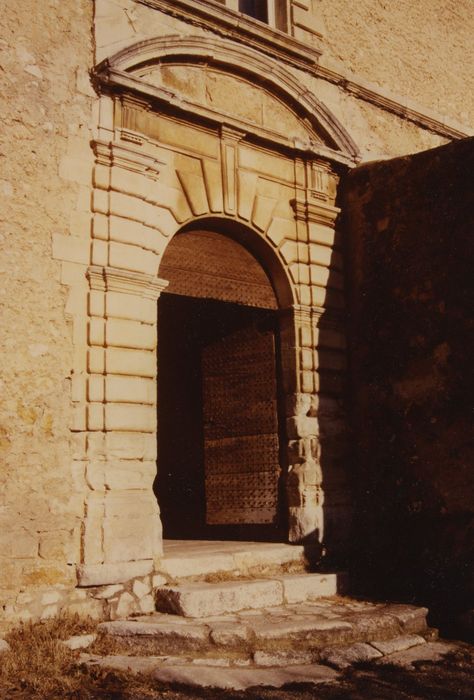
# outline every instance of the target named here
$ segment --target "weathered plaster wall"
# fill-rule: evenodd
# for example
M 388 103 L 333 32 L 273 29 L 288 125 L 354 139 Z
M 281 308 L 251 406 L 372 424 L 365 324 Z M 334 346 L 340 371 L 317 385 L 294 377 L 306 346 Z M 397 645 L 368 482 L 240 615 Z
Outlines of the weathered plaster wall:
M 73 364 L 73 337 L 65 307 L 67 301 L 59 264 L 52 259 L 52 234 L 88 241 L 90 234 L 90 180 L 89 147 L 92 97 L 87 71 L 92 59 L 90 27 L 93 13 L 89 1 L 65 2 L 50 0 L 19 2 L 8 0 L 2 4 L 0 42 L 0 115 L 1 121 L 0 218 L 2 286 L 0 291 L 2 376 L 0 418 L 0 599 L 4 612 L 28 617 L 27 604 L 32 595 L 18 592 L 61 583 L 71 584 L 75 578 L 72 563 L 77 560 L 83 503 L 74 494 L 70 441 L 71 411 L 70 377 Z
M 359 514 L 358 559 L 364 584 L 380 594 L 414 596 L 447 613 L 471 606 L 474 589 L 474 494 L 472 426 L 473 373 L 472 368 L 472 339 L 474 191 L 471 184 L 474 161 L 474 139 L 468 139 L 415 156 L 363 166 L 352 171 L 346 180 L 343 201 L 345 228 L 349 244 L 351 335 L 354 437 L 359 449 L 356 482 L 359 492 Z

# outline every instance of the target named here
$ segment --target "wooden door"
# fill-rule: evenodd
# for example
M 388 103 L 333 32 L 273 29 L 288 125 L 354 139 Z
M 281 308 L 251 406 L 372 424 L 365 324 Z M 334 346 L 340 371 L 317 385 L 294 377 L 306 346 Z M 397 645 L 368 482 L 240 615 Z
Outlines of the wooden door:
M 211 525 L 244 524 L 271 524 L 277 521 L 278 483 L 280 472 L 277 409 L 277 391 L 274 332 L 253 326 L 233 332 L 203 348 L 202 359 L 204 435 L 204 458 L 206 505 L 206 524 Z

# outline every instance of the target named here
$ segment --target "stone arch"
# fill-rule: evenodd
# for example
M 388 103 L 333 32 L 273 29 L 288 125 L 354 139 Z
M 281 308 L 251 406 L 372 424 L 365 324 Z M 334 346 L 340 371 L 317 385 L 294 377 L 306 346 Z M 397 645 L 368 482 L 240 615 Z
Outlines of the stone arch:
M 176 232 L 201 224 L 218 229 L 225 219 L 228 235 L 242 241 L 267 269 L 277 291 L 280 309 L 280 332 L 286 353 L 283 379 L 288 443 L 288 539 L 322 541 L 323 499 L 320 454 L 319 394 L 322 386 L 328 395 L 323 404 L 337 417 L 343 388 L 344 353 L 342 248 L 335 231 L 337 185 L 340 172 L 354 160 L 355 145 L 319 103 L 298 86 L 286 70 L 253 52 L 200 38 L 167 38 L 136 45 L 97 67 L 96 75 L 101 85 L 99 137 L 92 145 L 95 152 L 92 235 L 86 288 L 83 279 L 74 279 L 79 307 L 76 315 L 77 336 L 83 339 L 80 351 L 82 374 L 75 396 L 76 424 L 87 475 L 79 580 L 86 585 L 117 582 L 151 570 L 162 551 L 161 524 L 152 486 L 156 465 L 156 361 L 157 327 L 156 302 L 167 283 L 158 277 L 162 255 Z M 161 87 L 148 84 L 133 70 L 135 66 L 154 65 L 160 50 L 174 61 L 177 56 L 203 64 L 207 52 L 216 66 L 249 78 L 266 72 L 262 87 L 282 101 L 307 128 L 308 139 L 302 144 L 287 140 L 283 134 L 257 128 L 229 114 L 208 110 Z
M 197 105 L 170 90 L 150 83 L 139 73 L 146 68 L 149 72 L 153 67 L 179 62 L 210 67 L 219 67 L 231 75 L 241 76 L 258 85 L 260 89 L 266 89 L 295 112 L 306 126 L 307 139 L 296 143 L 302 150 L 316 148 L 320 153 L 348 163 L 357 162 L 359 155 L 359 149 L 347 130 L 324 104 L 309 90 L 300 84 L 285 67 L 251 48 L 216 38 L 168 36 L 154 38 L 131 45 L 103 61 L 95 69 L 96 76 L 103 84 L 127 86 L 142 93 L 174 104 L 185 110 L 192 111 Z
M 203 371 L 203 382 L 206 387 L 205 365 L 201 364 L 203 348 L 210 341 L 212 351 L 223 365 L 220 381 L 230 380 L 234 386 L 233 362 L 250 375 L 231 401 L 232 411 L 225 417 L 230 432 L 217 449 L 212 439 L 212 461 L 216 469 L 216 451 L 221 450 L 222 468 L 227 469 L 225 445 L 232 441 L 232 458 L 236 463 L 246 459 L 258 469 L 263 460 L 258 455 L 259 442 L 268 443 L 265 455 L 266 471 L 253 474 L 247 466 L 237 481 L 244 484 L 244 490 L 249 489 L 251 480 L 255 479 L 256 499 L 267 501 L 267 515 L 250 514 L 248 523 L 236 520 L 232 532 L 236 537 L 238 521 L 247 539 L 261 536 L 274 537 L 277 531 L 285 540 L 288 536 L 288 512 L 282 507 L 285 500 L 287 440 L 285 433 L 285 389 L 297 383 L 298 362 L 294 350 L 294 335 L 288 332 L 288 320 L 296 300 L 296 292 L 284 265 L 269 242 L 264 240 L 261 233 L 233 219 L 224 217 L 204 217 L 188 222 L 172 237 L 163 253 L 159 273 L 164 286 L 171 279 L 169 290 L 165 288 L 158 305 L 158 423 L 165 426 L 158 436 L 158 458 L 157 496 L 168 493 L 174 504 L 179 503 L 185 477 L 188 502 L 186 511 L 173 527 L 172 509 L 164 496 L 161 505 L 165 530 L 168 535 L 186 537 L 186 518 L 193 517 L 192 533 L 202 531 L 203 521 L 196 509 L 196 493 L 199 489 L 195 469 L 204 470 L 206 462 L 201 452 L 208 445 L 205 428 L 200 442 L 190 442 L 188 435 L 195 441 L 195 430 L 187 431 L 185 425 L 204 425 L 208 401 L 197 406 L 193 395 L 201 390 L 194 383 L 195 376 Z M 232 437 L 233 431 L 241 429 L 242 416 L 253 410 L 245 398 L 246 391 L 257 401 L 262 401 L 261 391 L 267 396 L 258 415 L 251 420 L 262 425 L 262 437 Z M 238 510 L 244 506 L 232 492 L 232 484 L 238 477 L 230 475 L 230 501 Z M 190 354 L 190 340 L 196 333 L 192 317 L 198 313 L 199 318 L 197 343 Z M 249 351 L 254 359 L 252 365 L 240 364 L 242 351 L 244 358 Z M 168 413 L 181 415 L 179 427 L 168 419 Z M 262 386 L 262 376 L 271 373 L 267 380 L 275 384 Z M 268 433 L 268 422 L 275 420 L 274 433 Z M 264 323 L 263 336 L 253 325 Z M 209 324 L 225 327 L 224 335 Z M 272 508 L 275 522 L 259 518 L 268 518 Z M 188 348 L 184 363 L 182 357 L 183 345 Z M 168 408 L 160 413 L 160 390 L 162 403 Z M 266 391 L 274 396 L 272 409 Z M 182 337 L 178 328 L 187 328 Z M 184 406 L 181 398 L 184 393 L 187 397 Z M 179 449 L 170 448 L 168 444 L 179 445 Z M 191 372 L 183 368 L 191 363 Z M 268 492 L 262 487 L 268 480 Z M 252 511 L 251 500 L 246 504 Z M 185 529 L 171 531 L 170 527 Z M 193 451 L 194 459 L 187 457 Z M 174 377 L 170 389 L 170 376 Z
M 260 264 L 270 280 L 280 309 L 290 308 L 293 304 L 297 303 L 297 294 L 294 283 L 283 260 L 275 247 L 262 233 L 247 222 L 237 220 L 223 214 L 219 216 L 211 216 L 207 215 L 197 218 L 192 218 L 181 225 L 174 235 L 180 235 L 186 232 L 198 229 L 223 234 L 243 246 Z M 161 254 L 161 261 L 168 246 L 175 236 L 171 236 Z M 158 276 L 163 277 L 160 266 L 158 270 Z

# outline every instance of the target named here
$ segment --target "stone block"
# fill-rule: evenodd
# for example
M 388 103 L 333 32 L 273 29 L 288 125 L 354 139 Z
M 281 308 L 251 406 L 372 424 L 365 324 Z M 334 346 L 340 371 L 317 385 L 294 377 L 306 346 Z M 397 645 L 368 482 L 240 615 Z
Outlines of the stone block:
M 287 575 L 280 578 L 283 586 L 284 597 L 287 603 L 291 604 L 308 601 L 315 600 L 321 597 L 337 595 L 338 589 L 337 574 L 306 574 L 297 575 Z
M 102 488 L 115 491 L 142 490 L 140 491 L 151 492 L 153 483 L 156 476 L 156 462 L 144 462 L 140 460 L 125 460 L 122 462 L 118 461 L 94 463 L 90 466 L 97 470 L 99 478 L 102 484 Z
M 137 579 L 133 583 L 132 589 L 135 596 L 140 599 L 149 594 L 151 590 L 151 586 L 149 582 L 144 582 Z
M 134 459 L 141 460 L 152 460 L 156 459 L 156 439 L 148 434 L 143 434 L 124 432 L 106 434 L 102 450 L 98 446 L 94 454 L 97 456 L 106 454 L 109 459 L 116 459 L 130 460 Z
M 209 202 L 210 210 L 213 212 L 223 212 L 223 206 L 222 179 L 221 165 L 209 159 L 203 158 L 202 162 L 204 179 L 206 187 L 207 197 Z M 178 221 L 179 220 L 177 216 L 175 215 Z
M 333 257 L 333 253 L 332 249 L 326 246 L 315 244 L 310 244 L 309 248 L 310 258 L 310 262 L 313 264 L 317 264 L 328 267 L 330 266 Z
M 106 586 L 102 589 L 93 595 L 94 598 L 99 599 L 106 599 L 113 598 L 118 593 L 123 590 L 123 585 L 119 584 L 114 584 Z
M 111 348 L 107 348 L 105 355 L 105 369 L 108 374 L 113 374 L 133 376 L 154 378 L 156 374 L 156 354 L 150 351 L 127 349 Z
M 80 586 L 95 586 L 122 583 L 136 577 L 146 576 L 151 573 L 153 567 L 153 563 L 152 559 L 142 559 L 144 560 L 115 562 L 106 564 L 87 564 L 78 566 L 77 571 L 78 581 Z
M 155 603 L 153 595 L 147 595 L 140 599 L 139 603 L 139 607 L 140 611 L 144 614 L 149 614 L 155 612 Z
M 104 300 L 105 308 L 105 313 L 108 318 L 114 318 L 135 320 L 151 324 L 156 324 L 157 314 L 156 301 L 147 298 L 143 298 L 138 294 L 108 291 Z M 99 316 L 100 307 L 96 310 Z M 104 310 L 101 314 L 104 315 Z
M 136 404 L 116 403 L 107 403 L 104 410 L 105 414 L 105 430 L 110 431 L 116 430 L 121 431 L 155 432 L 156 427 L 156 412 L 154 407 Z
M 239 647 L 248 642 L 249 638 L 249 629 L 244 625 L 239 625 L 232 622 L 229 623 L 224 622 L 220 623 L 211 623 L 211 629 L 210 638 L 215 645 L 225 647 Z
M 116 192 L 123 193 L 127 195 L 131 195 L 140 199 L 149 199 L 154 182 L 144 174 L 132 171 L 122 167 L 113 166 L 110 170 L 110 188 Z
M 107 242 L 99 239 L 95 239 L 92 241 L 91 256 L 91 261 L 93 265 L 106 267 L 109 263 L 108 251 L 109 251 Z
M 398 652 L 404 651 L 418 645 L 426 643 L 426 640 L 422 637 L 418 635 L 408 635 L 406 636 L 399 636 L 392 639 L 380 641 L 372 641 L 370 644 L 384 655 L 392 654 Z
M 85 634 L 83 635 L 77 635 L 73 636 L 68 639 L 61 642 L 62 645 L 74 651 L 75 650 L 83 649 L 87 648 L 93 644 L 97 637 L 97 634 Z
M 240 171 L 238 175 L 238 211 L 240 216 L 246 220 L 250 220 L 252 213 L 255 196 L 258 180 L 258 175 L 252 172 L 246 172 Z
M 156 594 L 157 609 L 166 612 L 170 612 L 187 617 L 203 617 L 211 615 L 218 615 L 246 609 L 252 609 L 282 604 L 282 586 L 278 581 L 266 580 L 251 580 L 243 582 L 225 582 L 218 584 L 196 583 L 184 584 L 177 587 L 170 586 L 157 589 Z
M 356 663 L 371 661 L 381 657 L 382 653 L 369 644 L 363 643 L 356 643 L 349 646 L 328 648 L 320 653 L 320 660 L 336 669 L 345 669 Z
M 256 228 L 262 231 L 266 231 L 269 226 L 276 203 L 276 200 L 273 198 L 257 195 L 254 202 L 252 213 L 252 222 Z
M 110 191 L 110 202 L 109 209 L 111 214 L 116 216 L 134 220 L 144 223 L 148 216 L 148 209 L 149 205 L 142 199 L 118 192 Z M 94 195 L 98 192 L 95 190 Z M 103 212 L 103 209 L 98 210 Z
M 111 346 L 135 349 L 144 349 L 153 350 L 156 346 L 156 327 L 136 321 L 128 320 L 108 319 L 105 328 L 105 338 L 107 346 Z
M 319 640 L 320 643 L 329 640 L 333 643 L 343 643 L 351 638 L 353 631 L 352 625 L 348 622 L 340 619 L 328 620 L 319 616 L 305 615 L 294 619 L 275 621 L 270 625 L 267 620 L 247 621 L 255 635 L 257 640 L 262 641 L 305 640 L 312 639 L 313 643 Z
M 253 655 L 253 660 L 256 665 L 262 667 L 280 667 L 294 665 L 312 664 L 313 660 L 313 654 L 309 651 L 285 650 L 278 650 L 266 651 L 256 650 Z
M 428 609 L 423 607 L 418 607 L 407 605 L 401 605 L 392 604 L 386 607 L 385 613 L 394 616 L 401 626 L 404 632 L 409 633 L 419 633 L 425 631 L 427 627 L 426 617 L 428 613 Z
M 147 404 L 154 404 L 156 400 L 156 384 L 154 380 L 146 378 L 132 377 L 121 375 L 109 375 L 105 377 L 105 400 L 108 402 L 121 402 Z
M 274 217 L 271 222 L 267 232 L 267 238 L 277 247 L 281 244 L 283 240 L 294 240 L 296 237 L 296 225 L 295 221 L 290 221 L 287 219 L 282 219 L 278 217 Z
M 427 642 L 427 643 L 414 646 L 401 652 L 396 652 L 377 660 L 377 664 L 387 664 L 410 670 L 415 668 L 414 664 L 421 662 L 432 662 L 436 663 L 442 661 L 445 655 L 456 651 L 459 647 L 452 643 L 446 642 Z
M 135 605 L 135 601 L 132 595 L 127 592 L 125 592 L 120 595 L 119 600 L 117 606 L 115 610 L 115 615 L 119 618 L 125 618 L 129 616 L 134 610 Z
M 331 248 L 334 244 L 336 239 L 336 233 L 334 228 L 317 223 L 309 222 L 308 227 L 309 235 L 309 239 L 311 243 L 318 243 L 327 246 Z
M 153 275 L 157 273 L 158 265 L 158 258 L 153 251 L 146 250 L 136 245 L 130 245 L 122 243 L 110 242 L 108 250 L 108 265 L 121 269 Z
M 160 561 L 158 568 L 161 574 L 164 574 L 172 578 L 177 578 L 193 576 L 202 576 L 219 571 L 231 571 L 236 568 L 236 564 L 233 558 L 230 554 L 217 553 L 214 555 L 204 553 L 198 556 L 167 556 Z M 160 584 L 154 584 L 155 587 Z
M 102 623 L 98 626 L 98 630 L 104 632 L 113 637 L 147 637 L 164 642 L 180 642 L 184 643 L 195 642 L 202 644 L 208 643 L 209 639 L 209 628 L 204 624 L 195 623 L 187 624 L 179 624 L 179 618 L 170 621 L 168 616 L 155 615 L 151 615 L 145 618 L 139 618 L 129 621 L 122 621 L 106 622 Z
M 287 434 L 290 439 L 305 438 L 319 435 L 319 422 L 317 418 L 312 416 L 301 416 L 301 415 L 287 419 Z

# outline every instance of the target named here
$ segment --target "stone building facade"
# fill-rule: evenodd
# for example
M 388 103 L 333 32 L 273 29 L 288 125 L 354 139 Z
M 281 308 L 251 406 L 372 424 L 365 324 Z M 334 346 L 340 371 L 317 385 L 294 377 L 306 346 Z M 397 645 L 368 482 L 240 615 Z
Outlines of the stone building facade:
M 108 0 L 29 3 L 7 1 L 2 16 L 2 250 L 3 372 L 1 422 L 0 593 L 6 620 L 52 615 L 61 609 L 108 616 L 149 609 L 151 580 L 159 569 L 163 535 L 177 527 L 173 513 L 187 513 L 184 534 L 222 532 L 228 537 L 252 536 L 321 544 L 336 561 L 349 550 L 352 536 L 351 445 L 345 415 L 347 361 L 343 235 L 339 225 L 338 183 L 359 163 L 423 151 L 469 135 L 474 113 L 470 1 L 398 3 L 396 8 L 378 0 L 333 3 L 325 0 L 271 0 L 254 3 L 231 0 Z M 201 390 L 186 382 L 185 357 L 200 358 Z M 127 585 L 130 604 L 107 605 L 108 593 Z M 199 435 L 192 435 L 200 405 L 204 418 Z M 200 461 L 199 477 L 189 471 Z

